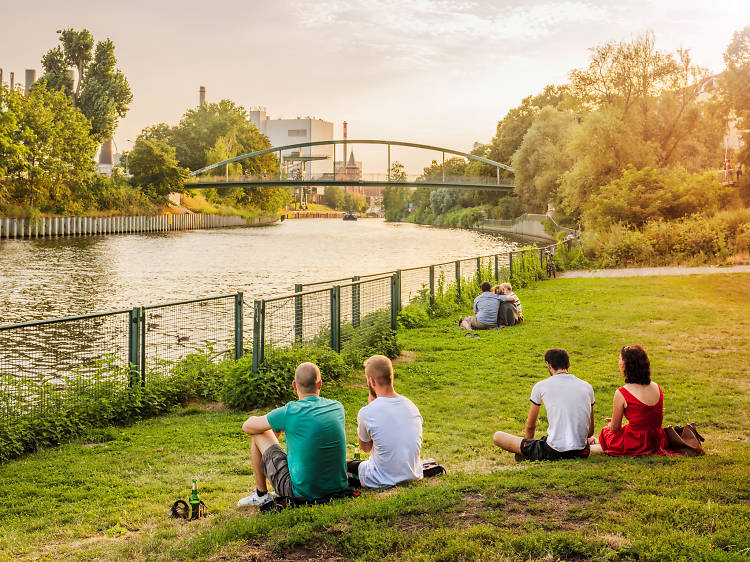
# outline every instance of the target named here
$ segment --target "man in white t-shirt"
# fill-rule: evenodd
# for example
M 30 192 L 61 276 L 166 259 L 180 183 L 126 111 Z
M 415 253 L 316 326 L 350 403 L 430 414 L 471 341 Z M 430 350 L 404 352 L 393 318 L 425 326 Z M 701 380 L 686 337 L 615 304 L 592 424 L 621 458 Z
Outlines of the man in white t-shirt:
M 545 352 L 545 360 L 550 377 L 535 384 L 531 393 L 531 404 L 525 428 L 525 439 L 501 431 L 495 432 L 493 440 L 496 445 L 507 451 L 515 453 L 517 460 L 554 460 L 583 457 L 588 458 L 590 451 L 588 439 L 594 433 L 594 392 L 590 384 L 568 373 L 570 363 L 567 350 L 554 348 Z M 534 438 L 539 411 L 542 404 L 546 407 L 548 422 L 548 435 L 538 439 Z
M 370 391 L 368 405 L 360 409 L 358 416 L 358 427 L 357 432 L 359 445 L 362 451 L 371 454 L 370 459 L 363 461 L 347 461 L 347 470 L 354 478 L 358 478 L 362 487 L 375 488 L 393 486 L 402 482 L 421 479 L 423 472 L 420 456 L 422 440 L 422 418 L 419 411 L 412 401 L 396 393 L 393 387 L 393 368 L 390 359 L 381 355 L 370 357 L 365 366 L 365 373 Z

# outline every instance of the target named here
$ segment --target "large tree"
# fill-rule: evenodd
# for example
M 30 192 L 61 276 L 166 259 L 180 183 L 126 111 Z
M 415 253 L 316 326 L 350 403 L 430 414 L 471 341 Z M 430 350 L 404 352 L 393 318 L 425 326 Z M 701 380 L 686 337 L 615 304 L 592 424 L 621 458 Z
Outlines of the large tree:
M 728 105 L 738 118 L 738 127 L 741 131 L 750 129 L 750 25 L 734 33 L 733 37 L 724 54 L 726 69 L 723 75 L 722 84 Z M 750 168 L 750 133 L 746 132 L 743 134 L 744 146 L 740 154 L 740 160 L 744 163 L 746 168 Z
M 38 86 L 27 96 L 4 89 L 0 103 L 0 160 L 3 170 L 6 197 L 22 204 L 54 211 L 63 210 L 71 201 L 71 197 L 80 199 L 85 196 L 94 170 L 93 158 L 96 151 L 96 144 L 89 135 L 89 124 L 84 115 L 73 106 L 69 97 L 62 92 Z
M 128 154 L 127 167 L 132 176 L 131 180 L 134 185 L 140 187 L 144 193 L 151 199 L 158 202 L 165 202 L 170 193 L 183 191 L 185 181 L 188 176 L 188 170 L 180 166 L 177 161 L 174 148 L 163 141 L 139 137 L 136 142 L 132 151 Z
M 114 45 L 109 39 L 97 42 L 94 49 L 94 39 L 88 30 L 77 31 L 72 29 L 58 31 L 61 46 L 48 51 L 42 58 L 44 73 L 39 80 L 49 88 L 61 90 L 72 96 L 74 103 L 90 121 L 90 132 L 96 141 L 101 142 L 112 136 L 120 118 L 125 116 L 132 98 L 132 94 L 125 76 L 116 66 L 116 58 L 114 52 Z M 75 90 L 69 72 L 71 68 L 77 69 L 78 81 Z

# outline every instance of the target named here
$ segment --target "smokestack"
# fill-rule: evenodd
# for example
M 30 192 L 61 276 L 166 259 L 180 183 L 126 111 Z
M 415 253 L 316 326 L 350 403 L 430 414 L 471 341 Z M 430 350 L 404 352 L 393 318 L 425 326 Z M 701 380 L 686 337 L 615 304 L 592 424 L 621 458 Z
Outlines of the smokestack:
M 206 90 L 205 86 L 200 86 L 199 91 L 199 102 L 200 106 L 202 106 L 206 105 Z
M 0 68 L 0 89 L 3 85 L 3 70 L 4 69 Z
M 104 164 L 113 165 L 113 151 L 112 153 L 113 140 L 110 138 L 102 143 L 99 156 L 99 164 Z
M 10 88 L 11 92 L 13 90 L 15 85 L 14 82 L 14 72 L 10 72 Z
M 345 142 L 343 144 L 343 164 L 344 168 L 346 168 L 347 162 L 347 143 Z M 347 133 L 348 125 L 346 121 L 344 121 L 343 124 L 343 137 L 344 141 L 348 140 L 347 139 Z
M 32 85 L 33 85 L 36 80 L 36 69 L 25 69 L 25 86 L 24 95 L 28 96 Z

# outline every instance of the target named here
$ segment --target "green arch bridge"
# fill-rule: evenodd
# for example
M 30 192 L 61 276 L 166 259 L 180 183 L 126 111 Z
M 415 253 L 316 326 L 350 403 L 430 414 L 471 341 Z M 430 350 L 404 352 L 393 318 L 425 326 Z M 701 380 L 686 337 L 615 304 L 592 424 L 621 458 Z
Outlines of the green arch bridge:
M 270 148 L 236 156 L 191 172 L 190 178 L 185 184 L 186 189 L 212 188 L 284 186 L 294 188 L 313 186 L 362 186 L 383 187 L 387 186 L 438 187 L 488 190 L 510 192 L 515 186 L 511 179 L 499 177 L 502 169 L 514 173 L 513 167 L 479 156 L 447 148 L 393 140 L 347 139 L 340 140 L 306 142 Z M 383 145 L 387 147 L 387 167 L 384 174 L 365 173 L 354 179 L 347 173 L 336 169 L 336 145 L 354 145 L 355 144 Z M 391 146 L 407 147 L 438 152 L 442 153 L 442 175 L 436 178 L 424 178 L 413 174 L 400 182 L 391 177 Z M 279 162 L 279 172 L 274 174 L 264 174 L 233 176 L 201 175 L 207 172 L 247 159 L 262 156 L 268 154 L 278 154 Z M 284 162 L 298 162 L 300 167 L 311 161 L 330 159 L 328 155 L 321 156 L 303 155 L 300 148 L 332 145 L 333 149 L 331 171 L 312 178 L 292 177 L 284 171 Z M 445 162 L 446 154 L 484 163 L 495 168 L 495 176 L 458 176 L 446 173 Z M 283 153 L 298 148 L 298 153 L 284 155 Z

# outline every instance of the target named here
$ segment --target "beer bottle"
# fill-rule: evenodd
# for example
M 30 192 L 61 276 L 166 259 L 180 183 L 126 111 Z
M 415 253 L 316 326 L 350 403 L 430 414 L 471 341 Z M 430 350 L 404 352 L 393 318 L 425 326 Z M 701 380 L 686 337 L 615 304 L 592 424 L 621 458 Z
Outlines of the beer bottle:
M 190 505 L 190 520 L 195 520 L 199 518 L 200 500 L 198 495 L 197 484 L 197 479 L 193 479 L 192 490 L 188 502 Z
M 358 443 L 354 445 L 354 455 L 353 460 L 360 460 L 360 449 Z

